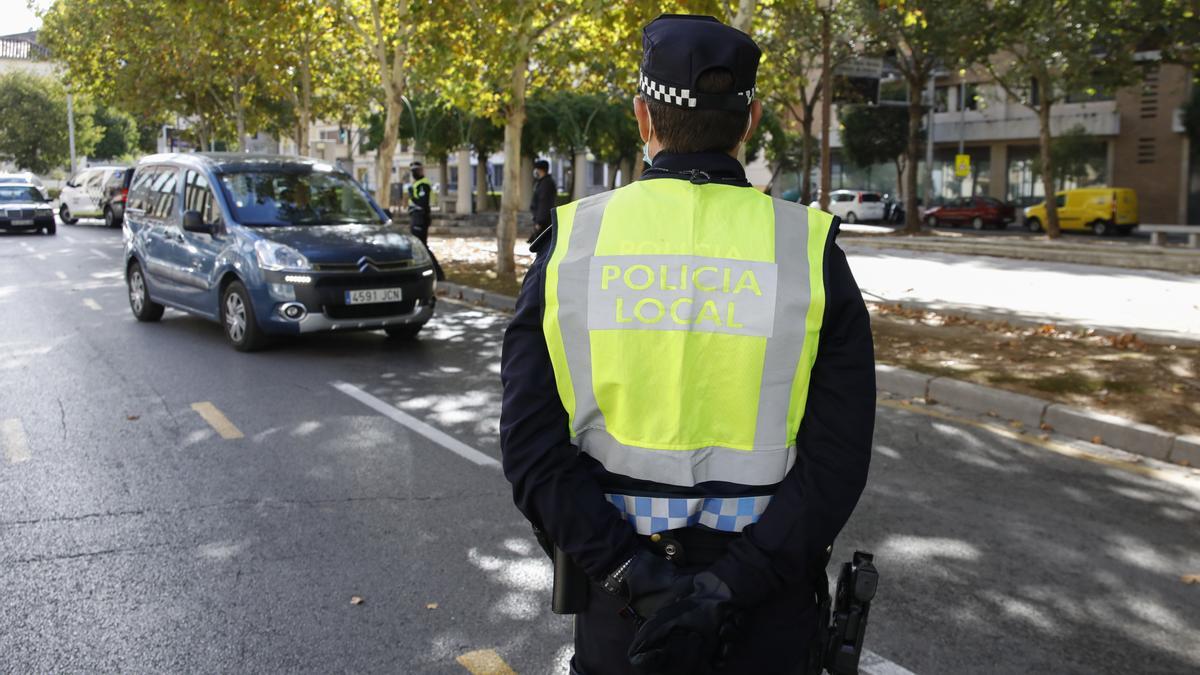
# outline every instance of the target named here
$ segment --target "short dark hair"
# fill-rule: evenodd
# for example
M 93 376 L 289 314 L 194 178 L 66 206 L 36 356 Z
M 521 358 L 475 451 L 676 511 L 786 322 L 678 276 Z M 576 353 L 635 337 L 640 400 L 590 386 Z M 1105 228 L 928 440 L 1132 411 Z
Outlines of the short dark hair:
M 533 165 L 535 169 L 539 169 L 548 173 L 550 166 L 549 162 L 546 160 L 536 160 Z
M 743 112 L 702 109 L 687 109 L 646 98 L 654 132 L 665 151 L 673 153 L 730 152 L 740 143 L 746 130 L 749 116 L 749 107 Z M 697 92 L 707 94 L 732 94 L 735 81 L 732 72 L 723 68 L 713 68 L 702 73 L 696 82 Z

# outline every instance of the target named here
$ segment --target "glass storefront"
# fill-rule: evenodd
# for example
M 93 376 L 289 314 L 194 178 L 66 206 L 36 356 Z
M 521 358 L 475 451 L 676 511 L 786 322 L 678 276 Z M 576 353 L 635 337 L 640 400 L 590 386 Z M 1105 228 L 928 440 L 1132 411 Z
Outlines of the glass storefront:
M 1036 171 L 1040 149 L 1036 146 L 1008 146 L 1007 186 L 1006 200 L 1020 206 L 1035 204 L 1044 200 L 1045 194 L 1040 173 Z M 1079 175 L 1061 179 L 1056 183 L 1056 190 L 1060 190 L 1108 184 L 1107 157 L 1107 141 L 1098 140 L 1087 146 L 1082 162 L 1083 167 Z

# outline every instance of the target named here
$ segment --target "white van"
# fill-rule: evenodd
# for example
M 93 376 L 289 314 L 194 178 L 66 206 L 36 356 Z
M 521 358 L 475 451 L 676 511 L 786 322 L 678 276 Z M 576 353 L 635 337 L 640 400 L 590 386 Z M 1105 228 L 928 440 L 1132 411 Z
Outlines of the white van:
M 125 167 L 107 166 L 103 167 L 91 167 L 81 171 L 65 183 L 60 195 L 59 217 L 64 223 L 74 224 L 82 217 L 97 218 L 106 216 L 105 209 L 110 203 L 112 187 L 120 185 L 125 174 L 129 169 Z
M 883 220 L 885 204 L 880 194 L 876 192 L 853 190 L 834 190 L 830 195 L 829 212 L 838 217 L 845 223 L 853 223 Z M 813 201 L 809 206 L 813 208 L 819 208 L 819 202 Z

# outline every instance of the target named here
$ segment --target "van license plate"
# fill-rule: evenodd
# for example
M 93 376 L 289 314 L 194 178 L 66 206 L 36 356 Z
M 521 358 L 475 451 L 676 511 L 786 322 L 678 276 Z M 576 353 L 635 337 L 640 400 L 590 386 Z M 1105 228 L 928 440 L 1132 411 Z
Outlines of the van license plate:
M 345 304 L 349 305 L 383 303 L 400 302 L 402 298 L 402 288 L 386 288 L 384 289 L 375 289 L 355 290 L 345 291 Z
M 13 226 L 29 226 L 33 225 L 34 221 L 30 219 L 17 219 L 12 221 Z

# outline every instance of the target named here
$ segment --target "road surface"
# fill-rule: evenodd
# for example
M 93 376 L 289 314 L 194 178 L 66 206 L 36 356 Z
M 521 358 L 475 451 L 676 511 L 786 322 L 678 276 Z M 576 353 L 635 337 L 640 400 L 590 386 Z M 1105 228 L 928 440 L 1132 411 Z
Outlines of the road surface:
M 548 612 L 550 573 L 498 470 L 499 345 L 504 315 L 446 303 L 419 342 L 396 344 L 379 333 L 311 336 L 252 355 L 232 351 L 217 325 L 169 311 L 159 324 L 138 324 L 129 313 L 120 267 L 120 231 L 60 225 L 58 237 L 0 235 L 0 636 L 0 663 L 10 672 L 112 671 L 493 673 L 562 673 L 570 651 L 571 621 Z M 1186 585 L 1183 575 L 1200 574 L 1200 475 L 1187 469 L 1120 457 L 1075 442 L 1022 442 L 1002 420 L 965 418 L 942 406 L 917 407 L 881 400 L 870 484 L 834 555 L 840 561 L 856 548 L 874 551 L 883 579 L 867 639 L 873 673 L 1195 673 L 1200 667 L 1200 584 Z

